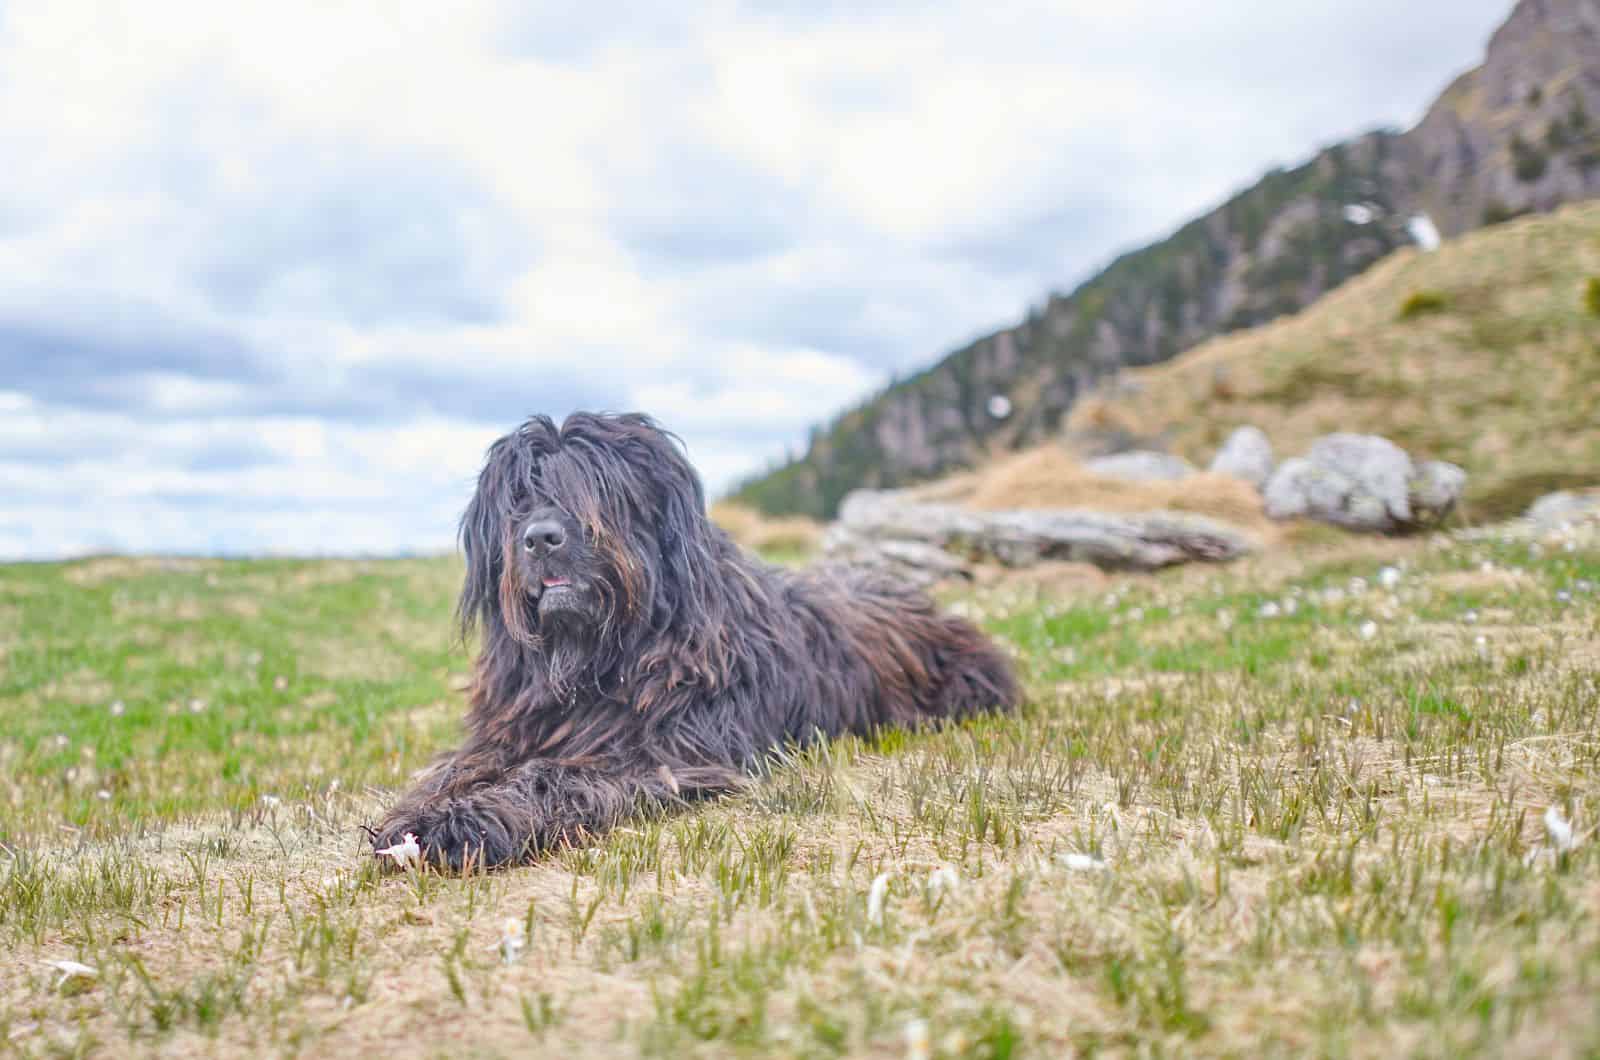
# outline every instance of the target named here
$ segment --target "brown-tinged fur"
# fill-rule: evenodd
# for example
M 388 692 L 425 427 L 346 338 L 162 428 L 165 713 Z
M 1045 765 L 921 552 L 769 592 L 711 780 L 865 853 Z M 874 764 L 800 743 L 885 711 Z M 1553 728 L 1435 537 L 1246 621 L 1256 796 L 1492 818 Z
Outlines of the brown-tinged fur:
M 372 834 L 379 849 L 414 833 L 430 862 L 454 868 L 517 862 L 601 831 L 641 808 L 735 789 L 774 747 L 891 724 L 914 725 L 1014 706 L 1018 689 L 1006 658 L 971 623 L 939 612 L 927 598 L 877 573 L 825 568 L 799 573 L 770 568 L 740 551 L 706 516 L 702 486 L 672 437 L 644 415 L 574 414 L 561 426 L 537 416 L 493 445 L 460 529 L 468 567 L 458 611 L 464 630 L 481 629 L 464 745 L 430 766 Z

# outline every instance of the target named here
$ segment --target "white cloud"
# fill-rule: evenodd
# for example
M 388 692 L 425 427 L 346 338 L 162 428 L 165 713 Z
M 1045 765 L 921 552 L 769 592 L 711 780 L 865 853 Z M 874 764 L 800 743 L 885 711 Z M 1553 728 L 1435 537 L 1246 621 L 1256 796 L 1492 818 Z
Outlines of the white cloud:
M 356 2 L 200 3 L 10 0 L 0 16 L 0 361 L 0 555 L 52 555 L 90 548 L 354 551 L 445 547 L 485 443 L 529 412 L 642 407 L 680 433 L 714 491 L 802 443 L 806 430 L 900 372 L 922 365 L 1252 179 L 1260 169 L 1377 122 L 1406 122 L 1452 72 L 1473 62 L 1506 0 L 1189 5 L 1163 0 L 1092 6 L 1024 2 L 619 4 Z

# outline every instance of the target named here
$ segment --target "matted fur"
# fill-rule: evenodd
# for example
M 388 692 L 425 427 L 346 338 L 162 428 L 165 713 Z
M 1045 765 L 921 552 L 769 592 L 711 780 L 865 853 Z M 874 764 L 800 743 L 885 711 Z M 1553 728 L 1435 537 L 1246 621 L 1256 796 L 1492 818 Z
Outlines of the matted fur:
M 780 570 L 746 555 L 706 517 L 702 485 L 672 436 L 644 415 L 579 414 L 560 425 L 538 416 L 493 444 L 460 528 L 467 569 L 458 611 L 464 632 L 481 631 L 463 746 L 429 766 L 371 835 L 377 848 L 388 847 L 413 832 L 431 863 L 451 867 L 515 863 L 602 831 L 638 809 L 736 789 L 775 747 L 889 725 L 914 725 L 1014 706 L 1019 692 L 1007 659 L 970 623 L 938 611 L 928 598 L 882 575 L 844 569 Z M 524 544 L 526 526 L 559 523 L 566 540 L 546 555 Z

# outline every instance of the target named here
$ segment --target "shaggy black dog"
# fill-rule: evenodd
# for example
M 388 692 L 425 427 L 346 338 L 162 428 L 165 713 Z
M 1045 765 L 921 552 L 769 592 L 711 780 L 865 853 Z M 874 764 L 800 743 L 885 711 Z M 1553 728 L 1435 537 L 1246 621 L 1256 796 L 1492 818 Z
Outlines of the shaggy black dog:
M 458 609 L 464 633 L 481 628 L 464 746 L 433 764 L 372 834 L 375 848 L 389 847 L 413 832 L 428 861 L 452 869 L 513 863 L 602 831 L 636 810 L 737 788 L 773 747 L 893 724 L 913 725 L 1014 706 L 1019 692 L 1007 659 L 972 624 L 938 612 L 928 599 L 881 575 L 845 570 L 782 571 L 747 556 L 706 517 L 702 484 L 671 436 L 644 415 L 574 414 L 559 428 L 547 417 L 536 417 L 492 445 L 460 530 L 468 567 Z

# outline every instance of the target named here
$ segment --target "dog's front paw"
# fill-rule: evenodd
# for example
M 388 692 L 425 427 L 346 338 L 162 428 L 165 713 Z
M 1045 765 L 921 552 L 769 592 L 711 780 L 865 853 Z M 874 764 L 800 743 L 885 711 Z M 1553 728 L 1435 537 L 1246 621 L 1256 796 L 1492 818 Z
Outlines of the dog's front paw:
M 403 867 L 411 858 L 452 873 L 469 868 L 491 867 L 511 863 L 521 858 L 526 840 L 516 840 L 501 820 L 477 806 L 469 799 L 450 799 L 420 812 L 394 813 L 371 835 L 374 853 L 388 865 Z

